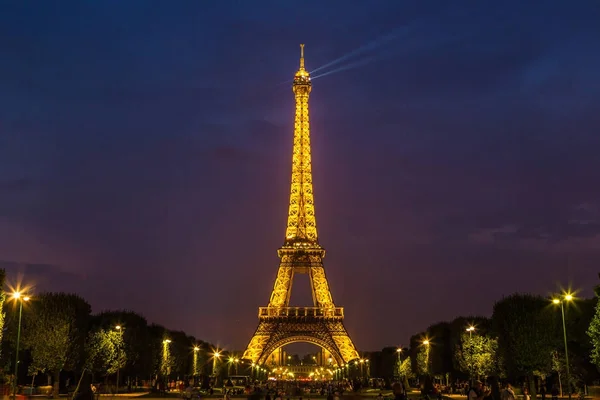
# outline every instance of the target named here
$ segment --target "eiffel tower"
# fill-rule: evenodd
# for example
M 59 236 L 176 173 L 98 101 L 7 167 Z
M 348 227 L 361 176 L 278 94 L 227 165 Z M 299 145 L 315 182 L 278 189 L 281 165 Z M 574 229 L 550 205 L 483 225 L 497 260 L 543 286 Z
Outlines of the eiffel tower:
M 295 115 L 290 203 L 284 245 L 277 251 L 281 261 L 268 307 L 259 307 L 259 324 L 242 357 L 259 365 L 264 364 L 270 355 L 288 344 L 296 342 L 307 342 L 319 346 L 326 351 L 339 367 L 360 357 L 343 324 L 344 315 L 343 308 L 334 305 L 322 261 L 326 252 L 318 243 L 313 194 L 308 100 L 312 85 L 309 72 L 304 68 L 304 44 L 301 48 L 300 67 L 294 77 L 292 87 L 295 97 Z M 308 274 L 310 280 L 313 302 L 313 307 L 290 307 L 289 303 L 294 275 L 299 273 Z

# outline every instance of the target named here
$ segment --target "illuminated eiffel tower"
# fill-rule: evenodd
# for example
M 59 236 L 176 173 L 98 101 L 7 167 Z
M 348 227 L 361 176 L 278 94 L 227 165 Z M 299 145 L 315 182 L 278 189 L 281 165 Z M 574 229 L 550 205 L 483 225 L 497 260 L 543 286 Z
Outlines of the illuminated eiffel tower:
M 283 346 L 296 342 L 307 342 L 320 346 L 332 361 L 339 366 L 358 358 L 359 355 L 343 324 L 344 315 L 343 308 L 334 305 L 322 261 L 325 255 L 325 251 L 318 242 L 313 195 L 308 101 L 312 86 L 309 72 L 304 68 L 304 45 L 301 45 L 300 67 L 294 78 L 292 86 L 296 101 L 293 148 L 291 190 L 285 241 L 283 245 L 278 251 L 278 255 L 281 260 L 277 276 L 268 306 L 259 308 L 259 324 L 242 357 L 259 365 L 264 364 L 272 353 L 281 352 Z M 309 274 L 313 300 L 313 307 L 290 307 L 289 303 L 294 275 L 298 273 Z

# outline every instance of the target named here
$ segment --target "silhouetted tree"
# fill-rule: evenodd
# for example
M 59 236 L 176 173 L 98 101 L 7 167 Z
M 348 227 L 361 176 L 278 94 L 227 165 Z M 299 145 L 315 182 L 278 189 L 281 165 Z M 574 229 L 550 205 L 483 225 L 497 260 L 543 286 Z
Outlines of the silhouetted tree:
M 539 296 L 515 294 L 498 302 L 494 305 L 492 319 L 493 328 L 498 336 L 498 347 L 499 353 L 503 358 L 509 376 L 524 376 L 528 378 L 530 393 L 534 399 L 536 391 L 533 379 L 535 371 L 551 371 L 552 352 L 557 348 L 557 314 L 549 305 L 549 301 Z
M 64 370 L 72 371 L 79 366 L 84 357 L 84 346 L 91 309 L 90 305 L 82 298 L 75 294 L 57 293 L 43 293 L 32 302 L 30 311 L 24 314 L 24 326 L 22 338 L 24 347 L 29 348 L 35 365 L 42 370 L 46 370 L 53 374 L 54 380 L 53 397 L 58 398 L 60 372 Z

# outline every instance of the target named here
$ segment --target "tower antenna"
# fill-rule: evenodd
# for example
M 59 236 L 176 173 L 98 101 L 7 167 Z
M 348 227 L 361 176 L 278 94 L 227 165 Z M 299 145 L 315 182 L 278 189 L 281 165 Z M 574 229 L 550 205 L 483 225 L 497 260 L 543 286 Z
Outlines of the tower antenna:
M 300 64 L 300 69 L 304 69 L 304 46 L 305 46 L 304 44 L 300 44 L 301 51 Z

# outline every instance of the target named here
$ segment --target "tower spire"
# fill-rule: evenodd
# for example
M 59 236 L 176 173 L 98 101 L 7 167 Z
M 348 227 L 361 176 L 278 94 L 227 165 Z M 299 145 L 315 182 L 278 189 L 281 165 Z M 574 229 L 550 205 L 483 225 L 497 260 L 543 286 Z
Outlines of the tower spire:
M 307 242 L 317 244 L 317 232 L 314 205 L 312 180 L 310 134 L 309 114 L 308 101 L 312 86 L 309 72 L 305 70 L 304 61 L 304 44 L 301 44 L 300 68 L 295 75 L 292 87 L 295 97 L 295 116 L 290 199 L 285 241 L 285 245 L 301 242 Z

